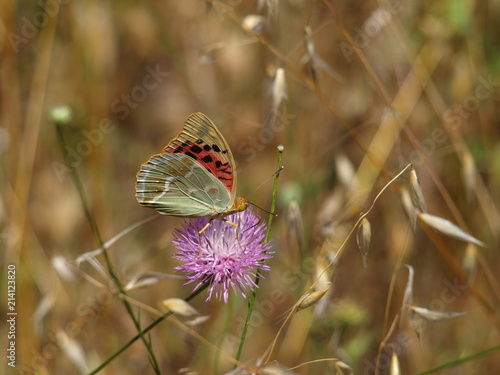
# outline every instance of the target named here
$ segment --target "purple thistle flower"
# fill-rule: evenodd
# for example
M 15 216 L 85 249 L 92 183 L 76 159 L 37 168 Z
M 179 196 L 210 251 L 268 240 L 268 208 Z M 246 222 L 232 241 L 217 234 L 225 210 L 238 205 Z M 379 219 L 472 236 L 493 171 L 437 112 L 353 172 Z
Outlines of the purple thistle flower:
M 189 280 L 185 285 L 198 281 L 194 291 L 206 282 L 210 283 L 207 302 L 215 292 L 215 298 L 228 302 L 229 288 L 231 287 L 235 293 L 239 290 L 246 299 L 245 287 L 253 291 L 256 286 L 254 279 L 258 268 L 261 272 L 271 270 L 263 261 L 272 257 L 269 251 L 271 243 L 264 243 L 265 231 L 265 224 L 259 223 L 260 217 L 248 209 L 226 217 L 226 220 L 237 225 L 236 227 L 222 220 L 212 220 L 207 229 L 200 236 L 199 231 L 203 229 L 208 222 L 206 217 L 185 222 L 182 228 L 175 230 L 173 244 L 180 252 L 173 257 L 185 263 L 174 269 L 186 272 Z M 263 278 L 260 272 L 258 277 Z

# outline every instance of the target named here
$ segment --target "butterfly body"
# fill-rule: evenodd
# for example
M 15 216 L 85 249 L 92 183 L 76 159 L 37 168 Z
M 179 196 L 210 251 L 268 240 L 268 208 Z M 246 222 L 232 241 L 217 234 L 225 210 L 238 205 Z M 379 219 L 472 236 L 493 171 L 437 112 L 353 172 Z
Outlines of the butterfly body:
M 248 207 L 249 203 L 246 199 L 235 196 L 236 186 L 235 162 L 231 152 L 223 136 L 210 119 L 202 113 L 194 113 L 187 118 L 181 133 L 164 148 L 161 153 L 153 156 L 145 163 L 141 167 L 137 175 L 136 190 L 136 198 L 142 206 L 153 208 L 163 214 L 168 215 L 186 217 L 199 217 L 222 218 L 233 213 L 244 210 Z

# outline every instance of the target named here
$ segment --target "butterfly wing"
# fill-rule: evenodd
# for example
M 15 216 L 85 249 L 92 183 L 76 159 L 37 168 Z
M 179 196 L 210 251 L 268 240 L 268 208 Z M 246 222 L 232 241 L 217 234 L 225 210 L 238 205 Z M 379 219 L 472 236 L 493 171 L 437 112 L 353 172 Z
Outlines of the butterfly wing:
M 179 135 L 174 139 L 163 149 L 162 153 L 169 154 L 184 154 L 194 159 L 215 177 L 227 190 L 230 196 L 230 203 L 234 203 L 237 183 L 235 169 L 235 162 L 229 146 L 220 132 L 212 121 L 205 115 L 201 113 L 193 113 L 186 120 L 183 128 Z
M 151 157 L 149 161 L 143 164 L 137 175 L 136 190 L 136 198 L 141 205 L 155 209 L 162 214 L 187 217 L 207 217 L 216 216 L 232 205 L 233 201 L 226 187 L 211 173 L 195 159 L 188 155 L 180 153 L 165 153 Z

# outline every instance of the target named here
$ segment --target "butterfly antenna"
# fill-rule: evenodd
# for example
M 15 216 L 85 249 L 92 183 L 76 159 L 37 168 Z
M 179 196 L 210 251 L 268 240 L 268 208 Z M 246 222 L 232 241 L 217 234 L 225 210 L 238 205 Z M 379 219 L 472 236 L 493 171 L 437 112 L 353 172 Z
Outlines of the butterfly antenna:
M 270 176 L 253 191 L 249 196 L 249 197 L 253 195 L 259 189 L 265 184 L 272 178 L 279 173 L 284 169 L 284 166 L 282 166 Z M 267 210 L 259 206 L 252 202 L 251 203 L 252 205 L 264 212 L 275 217 L 278 217 L 278 215 Z
M 270 176 L 255 189 L 252 193 L 247 196 L 250 197 L 258 190 L 264 185 L 277 174 L 281 172 L 284 168 L 284 166 L 282 166 Z M 269 212 L 257 206 L 256 207 L 258 208 L 268 213 L 270 213 Z
M 257 208 L 270 215 L 273 215 L 274 217 L 278 217 L 278 214 L 274 213 L 272 213 L 269 211 L 257 205 L 252 202 L 251 201 L 252 206 L 256 207 Z

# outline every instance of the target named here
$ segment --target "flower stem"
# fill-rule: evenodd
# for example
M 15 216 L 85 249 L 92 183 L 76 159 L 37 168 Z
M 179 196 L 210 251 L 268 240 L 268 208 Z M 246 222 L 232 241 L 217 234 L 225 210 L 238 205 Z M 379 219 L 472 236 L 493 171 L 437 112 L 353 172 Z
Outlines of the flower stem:
M 78 191 L 87 220 L 91 227 L 94 237 L 102 251 L 109 274 L 120 292 L 126 295 L 126 293 L 123 289 L 123 284 L 114 271 L 96 221 L 93 215 L 88 202 L 83 185 L 75 167 L 70 161 L 67 149 L 67 144 L 64 137 L 64 133 L 63 129 L 64 123 L 56 120 L 55 123 L 58 141 L 65 162 L 71 173 L 73 179 Z M 161 371 L 154 354 L 151 342 L 144 337 L 141 328 L 139 319 L 135 317 L 132 307 L 128 301 L 122 300 L 125 308 L 128 314 L 131 318 L 135 326 L 139 333 L 138 335 L 142 340 L 148 352 L 151 364 L 156 374 L 161 374 Z
M 95 375 L 123 352 L 129 347 L 136 341 L 140 338 L 144 338 L 144 335 L 172 314 L 170 311 L 168 311 L 162 315 L 141 331 L 111 356 L 90 373 L 87 375 Z M 208 287 L 209 283 L 207 282 L 198 289 L 194 291 L 188 296 L 183 300 L 187 302 L 196 296 Z
M 280 173 L 283 168 L 281 165 L 283 152 L 284 151 L 284 147 L 280 145 L 278 149 L 277 174 L 276 172 L 273 185 L 272 198 L 270 214 L 268 220 L 268 225 L 265 240 L 266 244 L 270 239 L 271 228 L 274 216 L 276 204 L 277 196 L 278 178 L 279 180 Z
M 266 243 L 269 242 L 270 237 L 271 227 L 273 221 L 276 204 L 277 194 L 278 181 L 281 170 L 283 169 L 281 165 L 283 151 L 284 147 L 280 145 L 278 147 L 278 151 L 277 172 L 274 179 L 272 197 L 271 208 L 270 212 L 265 240 Z M 236 357 L 234 368 L 236 368 L 241 356 L 249 325 L 255 302 L 257 289 L 255 288 L 252 294 L 249 299 L 248 304 L 248 311 L 238 350 Z M 260 269 L 258 269 L 256 273 L 255 284 L 258 286 L 260 278 Z

